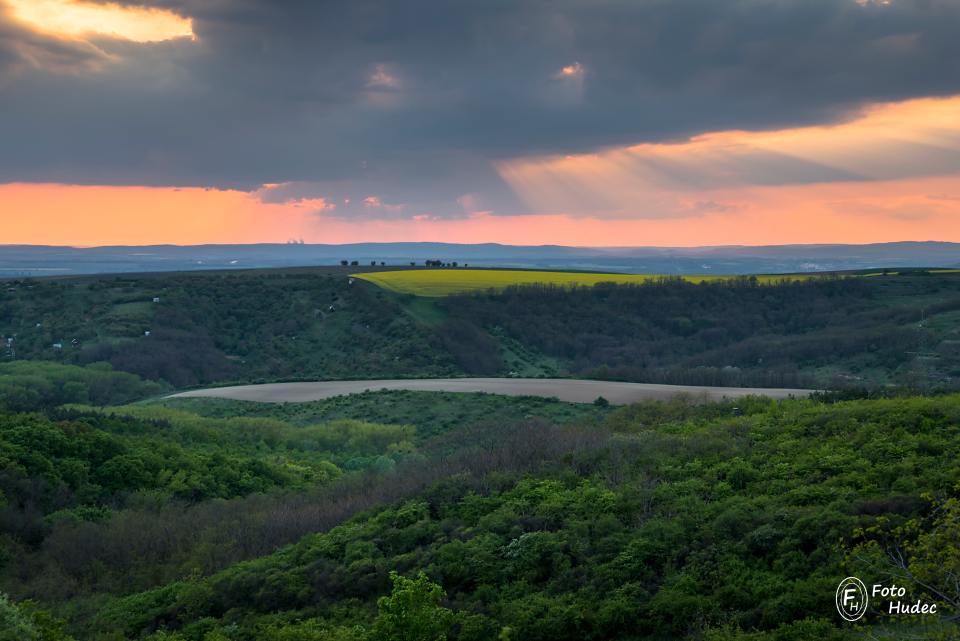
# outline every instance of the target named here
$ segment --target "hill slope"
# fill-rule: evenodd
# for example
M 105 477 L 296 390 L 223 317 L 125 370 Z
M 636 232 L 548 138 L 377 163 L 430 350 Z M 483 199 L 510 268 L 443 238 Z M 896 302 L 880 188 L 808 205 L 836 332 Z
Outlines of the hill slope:
M 118 583 L 106 598 L 74 600 L 64 612 L 77 639 L 140 638 L 159 641 L 380 639 L 390 610 L 376 599 L 391 592 L 390 571 L 413 577 L 423 570 L 420 588 L 400 581 L 393 588 L 419 604 L 392 622 L 404 635 L 425 624 L 456 640 L 694 639 L 760 641 L 861 638 L 859 631 L 836 616 L 833 594 L 840 579 L 853 573 L 869 582 L 903 584 L 911 600 L 938 601 L 942 608 L 954 607 L 960 597 L 949 577 L 959 569 L 950 547 L 937 544 L 957 536 L 956 486 L 960 478 L 959 397 L 846 402 L 828 406 L 809 401 L 741 403 L 744 416 L 733 416 L 729 405 L 644 404 L 613 412 L 599 427 L 556 426 L 521 421 L 502 428 L 456 429 L 421 445 L 425 459 L 413 467 L 398 466 L 368 488 L 387 502 L 346 520 L 318 520 L 316 532 L 270 555 L 127 594 Z M 219 525 L 199 507 L 192 517 L 138 517 L 137 547 L 148 555 L 129 559 L 128 575 L 146 578 L 154 544 L 178 529 L 202 526 L 202 538 L 223 527 L 245 542 L 256 526 Z M 81 530 L 65 530 L 52 550 L 84 549 L 73 572 L 96 581 L 124 558 L 96 550 L 133 524 L 119 516 Z M 897 619 L 887 628 L 881 601 L 864 621 L 876 639 L 933 638 L 958 632 L 938 619 Z M 273 531 L 281 531 L 312 514 L 310 499 L 274 512 Z M 895 544 L 904 551 L 914 579 L 905 579 L 884 558 L 885 546 Z M 216 558 L 215 549 L 198 548 L 195 554 Z M 84 574 L 84 564 L 97 564 L 96 574 Z
M 435 340 L 392 300 L 371 287 L 353 287 L 345 269 L 329 269 L 141 275 L 8 281 L 0 292 L 0 335 L 12 339 L 6 347 L 6 358 L 60 360 L 73 363 L 109 362 L 116 368 L 153 379 L 161 379 L 179 387 L 219 381 L 291 378 L 344 378 L 376 376 L 444 375 L 457 371 L 452 357 L 434 346 Z
M 459 375 L 578 376 L 656 383 L 774 387 L 875 386 L 896 383 L 922 389 L 950 388 L 960 376 L 960 274 L 916 272 L 852 279 L 830 279 L 759 285 L 749 280 L 694 283 L 671 280 L 643 284 L 569 289 L 532 286 L 434 300 L 392 293 L 349 277 L 354 267 L 12 280 L 0 283 L 0 359 L 55 360 L 79 365 L 106 360 L 116 369 L 182 387 L 213 383 L 424 377 Z

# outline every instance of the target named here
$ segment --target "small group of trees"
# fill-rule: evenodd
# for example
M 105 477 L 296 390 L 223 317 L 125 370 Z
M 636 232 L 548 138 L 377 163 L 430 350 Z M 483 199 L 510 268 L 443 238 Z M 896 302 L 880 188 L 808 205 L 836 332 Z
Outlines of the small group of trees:
M 432 260 L 428 259 L 423 262 L 426 267 L 434 267 L 455 268 L 460 266 L 458 261 L 454 261 Z M 351 261 L 345 259 L 340 261 L 340 266 L 359 266 L 359 261 L 355 260 Z M 386 262 L 382 261 L 370 260 L 370 266 L 386 266 Z M 414 267 L 418 264 L 414 261 L 410 261 L 409 266 Z M 465 263 L 461 266 L 466 267 L 469 265 Z
M 451 261 L 445 262 L 441 260 L 426 260 L 424 264 L 428 267 L 434 267 L 455 268 L 459 266 L 458 261 Z M 467 267 L 469 265 L 464 262 L 463 267 Z M 411 265 L 415 265 L 412 262 Z

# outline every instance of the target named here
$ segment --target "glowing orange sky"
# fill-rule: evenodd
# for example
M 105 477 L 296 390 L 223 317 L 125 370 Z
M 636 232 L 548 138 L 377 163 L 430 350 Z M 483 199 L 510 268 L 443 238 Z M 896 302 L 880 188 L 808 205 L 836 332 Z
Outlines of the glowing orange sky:
M 643 245 L 687 246 L 728 244 L 859 243 L 904 240 L 960 240 L 960 97 L 877 106 L 849 124 L 764 133 L 717 132 L 681 144 L 631 146 L 578 156 L 516 159 L 496 166 L 506 181 L 537 215 L 499 216 L 482 213 L 451 220 L 423 217 L 413 220 L 343 220 L 313 203 L 265 204 L 254 193 L 209 189 L 14 184 L 0 185 L 1 243 L 93 245 L 113 244 L 283 242 L 294 237 L 308 242 L 415 241 L 486 242 L 612 246 Z M 844 174 L 846 179 L 810 183 L 810 175 Z
M 690 246 L 720 244 L 764 244 L 842 242 L 856 243 L 931 239 L 960 241 L 960 201 L 957 176 L 862 185 L 835 184 L 731 191 L 729 199 L 739 198 L 740 209 L 681 219 L 617 220 L 559 215 L 499 216 L 480 214 L 461 220 L 366 221 L 352 222 L 324 217 L 290 205 L 262 204 L 245 192 L 189 189 L 11 184 L 0 186 L 3 215 L 3 242 L 72 245 L 284 242 L 292 238 L 302 238 L 308 242 L 428 241 L 615 246 L 638 245 Z

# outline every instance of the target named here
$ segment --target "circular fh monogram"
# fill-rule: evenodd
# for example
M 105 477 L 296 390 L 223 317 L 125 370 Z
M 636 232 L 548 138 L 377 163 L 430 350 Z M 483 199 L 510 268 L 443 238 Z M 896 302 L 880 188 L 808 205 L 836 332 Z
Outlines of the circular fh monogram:
M 848 577 L 841 581 L 836 593 L 836 606 L 839 613 L 845 620 L 853 622 L 858 620 L 865 614 L 868 603 L 868 595 L 866 587 L 857 577 Z

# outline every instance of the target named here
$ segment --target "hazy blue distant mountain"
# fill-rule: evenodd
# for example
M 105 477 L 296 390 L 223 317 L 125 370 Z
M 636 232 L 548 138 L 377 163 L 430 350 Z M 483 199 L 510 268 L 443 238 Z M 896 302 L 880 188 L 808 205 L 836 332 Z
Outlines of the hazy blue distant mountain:
M 484 266 L 612 271 L 634 273 L 706 273 L 729 274 L 805 272 L 888 267 L 950 267 L 960 265 L 960 244 L 943 242 L 896 242 L 864 245 L 838 245 L 726 246 L 686 248 L 633 247 L 603 248 L 553 246 L 516 246 L 496 244 L 400 243 L 366 243 L 341 245 L 301 244 L 111 246 L 88 248 L 14 245 L 0 246 L 0 276 L 27 276 L 209 269 L 335 265 L 344 260 L 402 265 L 434 259 Z

